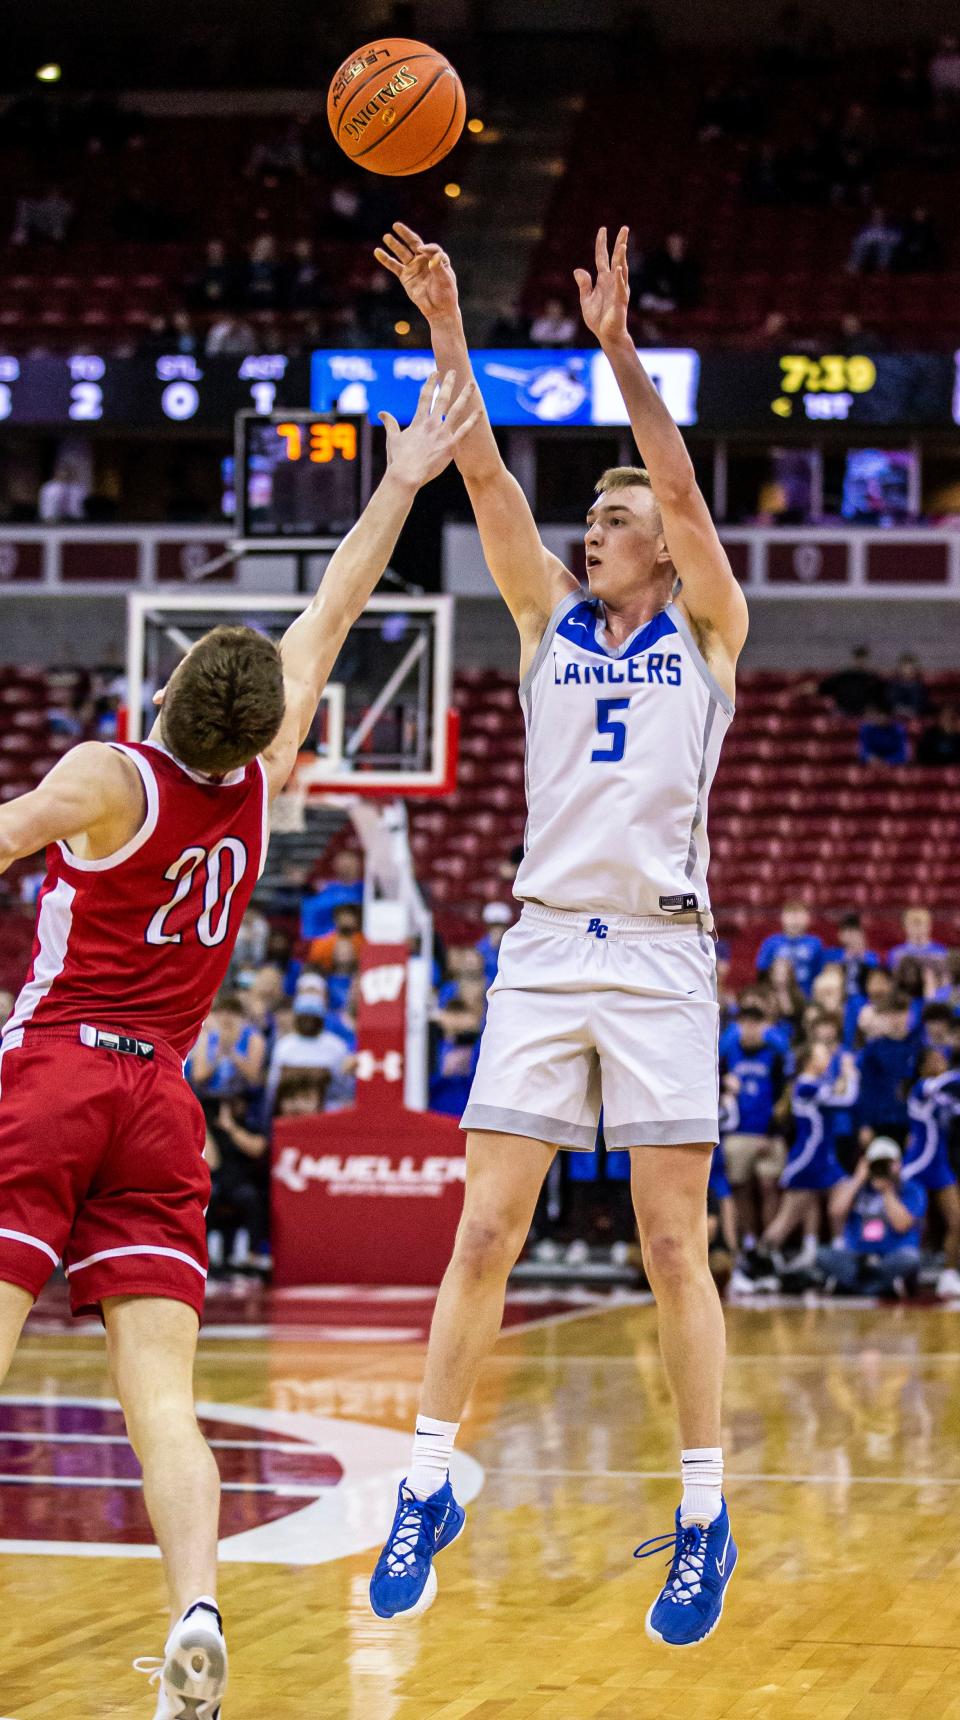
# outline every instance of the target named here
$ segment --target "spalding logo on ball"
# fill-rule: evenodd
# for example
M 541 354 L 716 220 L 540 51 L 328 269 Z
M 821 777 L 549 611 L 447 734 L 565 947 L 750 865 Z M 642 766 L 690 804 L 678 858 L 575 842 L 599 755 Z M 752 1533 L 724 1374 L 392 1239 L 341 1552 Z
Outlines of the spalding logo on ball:
M 327 117 L 336 141 L 350 159 L 372 172 L 393 177 L 424 171 L 444 158 L 460 138 L 466 115 L 466 98 L 459 76 L 444 56 L 422 42 L 400 38 L 386 38 L 367 44 L 343 62 L 331 81 L 327 101 Z

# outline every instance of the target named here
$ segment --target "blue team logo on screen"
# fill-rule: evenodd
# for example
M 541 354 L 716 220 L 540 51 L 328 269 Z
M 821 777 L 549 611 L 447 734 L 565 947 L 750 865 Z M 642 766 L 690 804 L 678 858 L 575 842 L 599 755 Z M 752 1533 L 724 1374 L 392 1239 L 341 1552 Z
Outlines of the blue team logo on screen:
M 500 409 L 519 408 L 522 413 L 544 424 L 590 423 L 589 398 L 589 373 L 586 357 L 578 353 L 564 354 L 549 362 L 530 365 L 531 353 L 504 353 L 494 356 L 489 354 L 481 360 L 479 368 L 481 387 L 490 410 L 490 401 L 495 398 Z M 516 419 L 502 419 L 501 422 L 516 422 Z M 501 401 L 501 391 L 507 396 Z

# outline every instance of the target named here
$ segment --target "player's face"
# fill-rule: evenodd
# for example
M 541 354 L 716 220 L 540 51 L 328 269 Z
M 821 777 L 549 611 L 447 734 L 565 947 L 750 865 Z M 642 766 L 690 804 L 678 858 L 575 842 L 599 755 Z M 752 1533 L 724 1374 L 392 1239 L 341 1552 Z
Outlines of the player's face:
M 672 570 L 659 521 L 657 505 L 651 491 L 639 485 L 602 493 L 588 513 L 585 546 L 588 584 L 591 594 L 605 601 L 620 602 L 632 596 L 658 572 L 671 575 Z

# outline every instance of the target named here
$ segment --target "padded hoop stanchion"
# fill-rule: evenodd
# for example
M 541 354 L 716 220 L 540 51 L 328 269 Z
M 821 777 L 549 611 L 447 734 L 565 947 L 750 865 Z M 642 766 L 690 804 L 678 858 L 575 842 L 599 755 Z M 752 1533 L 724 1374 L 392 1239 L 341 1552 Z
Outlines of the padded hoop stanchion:
M 354 809 L 369 872 L 384 893 L 366 925 L 359 980 L 356 1101 L 348 1108 L 318 1115 L 277 1119 L 272 1140 L 271 1204 L 275 1281 L 278 1286 L 332 1282 L 438 1284 L 448 1262 L 461 1212 L 465 1174 L 465 1139 L 456 1118 L 412 1108 L 405 1089 L 416 1059 L 426 1068 L 426 1010 L 422 968 L 431 964 L 432 922 L 419 894 L 406 841 L 406 798 L 437 798 L 455 791 L 459 758 L 459 714 L 447 712 L 443 778 L 435 784 L 405 786 L 400 772 L 394 785 L 365 785 L 363 770 L 309 784 L 308 793 Z M 391 911 L 405 901 L 409 912 L 411 887 L 420 906 L 407 937 L 392 930 Z

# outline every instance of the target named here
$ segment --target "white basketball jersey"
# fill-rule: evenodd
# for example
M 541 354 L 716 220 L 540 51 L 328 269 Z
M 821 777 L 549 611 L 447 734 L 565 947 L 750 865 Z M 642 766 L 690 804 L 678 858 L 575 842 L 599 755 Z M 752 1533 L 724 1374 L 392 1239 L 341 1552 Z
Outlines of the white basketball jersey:
M 556 608 L 520 691 L 527 729 L 526 772 L 528 815 L 524 857 L 514 885 L 517 898 L 571 911 L 642 916 L 708 910 L 707 798 L 734 706 L 706 665 L 683 613 L 672 603 L 614 650 L 603 638 L 604 618 L 601 603 L 572 593 Z

